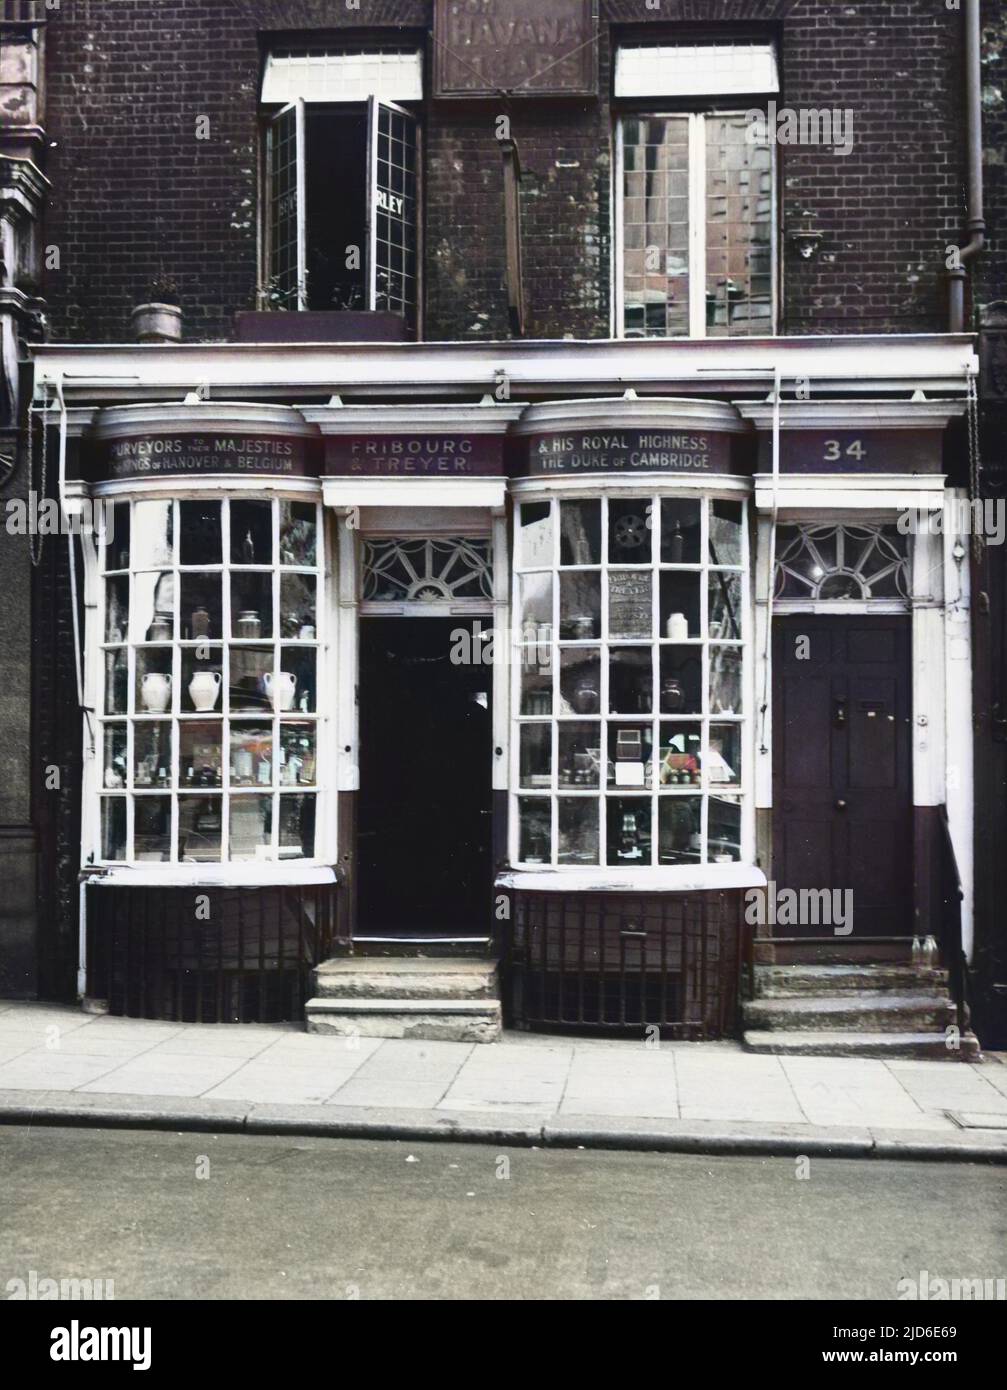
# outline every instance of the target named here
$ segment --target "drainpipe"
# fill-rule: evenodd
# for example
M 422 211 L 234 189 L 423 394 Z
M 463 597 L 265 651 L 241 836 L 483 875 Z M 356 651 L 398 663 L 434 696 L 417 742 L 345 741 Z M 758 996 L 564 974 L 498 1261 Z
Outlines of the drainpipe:
M 981 45 L 980 0 L 965 0 L 964 14 L 966 127 L 967 199 L 969 242 L 958 248 L 955 267 L 948 272 L 949 294 L 949 332 L 958 333 L 964 332 L 966 264 L 981 253 L 984 247 L 986 226 L 983 210 L 983 191 L 980 52 Z

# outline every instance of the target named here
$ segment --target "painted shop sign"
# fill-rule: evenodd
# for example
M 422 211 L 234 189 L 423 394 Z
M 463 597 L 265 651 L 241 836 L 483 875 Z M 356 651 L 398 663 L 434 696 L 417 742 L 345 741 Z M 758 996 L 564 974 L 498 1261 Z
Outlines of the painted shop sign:
M 595 95 L 597 90 L 596 29 L 592 0 L 551 0 L 547 6 L 540 0 L 434 0 L 434 94 L 439 97 L 495 96 L 502 90 L 514 95 Z
M 782 472 L 803 473 L 856 473 L 879 472 L 908 473 L 936 473 L 942 471 L 943 436 L 940 430 L 916 429 L 878 430 L 877 429 L 782 430 L 780 438 L 780 466 Z M 772 433 L 762 432 L 759 441 L 759 469 L 763 472 L 772 472 Z
M 339 435 L 326 437 L 326 473 L 331 476 L 501 476 L 505 472 L 503 435 L 418 434 L 414 435 Z
M 695 430 L 633 430 L 595 430 L 558 434 L 536 434 L 528 436 L 527 471 L 532 476 L 611 471 L 668 471 L 695 474 L 732 472 L 730 436 L 724 433 Z
M 228 474 L 308 477 L 315 472 L 310 466 L 305 438 L 250 434 L 180 434 L 147 434 L 101 442 L 97 447 L 97 466 L 101 477 L 116 480 L 195 474 Z

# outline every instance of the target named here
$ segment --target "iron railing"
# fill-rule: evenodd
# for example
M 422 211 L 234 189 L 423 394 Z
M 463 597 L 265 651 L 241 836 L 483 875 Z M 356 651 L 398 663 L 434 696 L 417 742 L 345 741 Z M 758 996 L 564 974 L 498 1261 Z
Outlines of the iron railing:
M 642 1033 L 651 1025 L 666 1037 L 713 1038 L 730 1035 L 735 1025 L 739 978 L 739 894 L 733 893 L 622 895 L 517 891 L 513 894 L 513 929 L 505 963 L 510 1020 L 520 1028 Z
M 87 897 L 87 995 L 106 1002 L 111 1014 L 186 1022 L 261 1022 L 300 1021 L 310 991 L 312 970 L 330 955 L 335 934 L 336 886 L 332 884 L 246 888 L 90 886 Z
M 952 840 L 946 805 L 939 808 L 940 838 L 939 875 L 940 909 L 940 937 L 939 944 L 942 962 L 948 972 L 949 986 L 957 1012 L 957 1024 L 961 1033 L 967 1031 L 970 1025 L 970 1010 L 968 1000 L 968 969 L 962 938 L 962 905 L 964 893 Z

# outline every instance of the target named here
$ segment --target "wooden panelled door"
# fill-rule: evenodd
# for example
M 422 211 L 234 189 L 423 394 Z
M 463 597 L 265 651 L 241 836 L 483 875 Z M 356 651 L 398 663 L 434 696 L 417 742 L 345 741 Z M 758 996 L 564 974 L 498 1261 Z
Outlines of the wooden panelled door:
M 774 747 L 773 878 L 777 889 L 852 889 L 853 931 L 847 938 L 911 935 L 913 916 L 911 753 L 911 629 L 909 616 L 781 615 L 774 618 L 773 669 L 773 743 Z M 831 935 L 831 927 L 776 925 L 775 936 Z

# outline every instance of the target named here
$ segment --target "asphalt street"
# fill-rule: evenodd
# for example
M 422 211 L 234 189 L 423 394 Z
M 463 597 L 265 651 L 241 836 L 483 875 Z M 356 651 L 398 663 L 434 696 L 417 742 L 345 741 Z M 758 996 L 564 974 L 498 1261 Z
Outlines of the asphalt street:
M 114 1280 L 115 1298 L 533 1299 L 762 1298 L 801 1299 L 897 1299 L 899 1279 L 917 1279 L 921 1269 L 942 1277 L 988 1278 L 1007 1275 L 1007 1169 L 987 1165 L 826 1159 L 799 1159 L 493 1148 L 476 1144 L 436 1144 L 11 1126 L 0 1130 L 0 1298 L 11 1280 L 72 1277 Z

